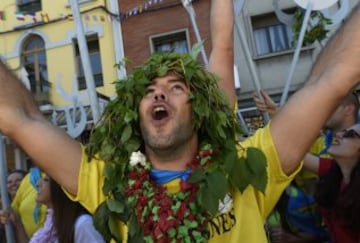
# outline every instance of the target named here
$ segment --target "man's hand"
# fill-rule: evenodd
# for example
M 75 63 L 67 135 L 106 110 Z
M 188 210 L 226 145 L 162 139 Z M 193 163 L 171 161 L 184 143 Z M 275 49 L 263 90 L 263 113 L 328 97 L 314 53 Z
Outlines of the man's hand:
M 262 112 L 267 112 L 272 117 L 278 112 L 279 108 L 277 105 L 267 93 L 263 90 L 260 91 L 262 98 L 256 93 L 254 93 L 253 97 L 256 104 L 258 110 Z

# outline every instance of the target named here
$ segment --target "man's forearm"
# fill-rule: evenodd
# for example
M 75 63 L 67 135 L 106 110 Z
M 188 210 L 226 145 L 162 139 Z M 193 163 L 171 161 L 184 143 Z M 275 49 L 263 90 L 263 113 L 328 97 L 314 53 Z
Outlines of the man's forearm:
M 232 106 L 234 105 L 237 99 L 236 98 L 234 82 L 234 76 L 233 67 L 234 63 L 233 42 L 233 28 L 234 24 L 233 11 L 233 0 L 212 0 L 211 3 L 210 24 L 211 30 L 211 37 L 212 49 L 209 62 L 209 69 L 221 78 L 219 85 L 226 93 Z
M 307 84 L 314 82 L 319 79 L 320 75 L 325 71 L 328 61 L 334 58 L 334 54 L 336 54 L 336 50 L 341 51 L 337 49 L 347 48 L 346 46 L 342 46 L 343 42 L 343 36 L 345 32 L 350 32 L 341 27 L 329 38 L 325 48 L 323 48 L 318 56 L 314 66 L 311 71 L 308 79 Z M 352 12 L 348 17 L 346 21 L 347 29 L 351 29 L 355 27 L 355 29 L 358 22 L 357 19 L 359 18 L 360 8 L 359 3 L 352 11 Z M 356 31 L 354 31 L 353 35 L 356 35 Z
M 12 121 L 11 119 L 15 119 L 13 115 L 17 115 L 21 114 L 26 115 L 40 115 L 36 102 L 30 92 L 26 88 L 24 84 L 15 75 L 8 67 L 7 65 L 0 61 L 0 87 L 1 85 L 0 94 L 0 130 L 6 132 L 10 127 L 7 125 L 11 125 L 16 120 Z

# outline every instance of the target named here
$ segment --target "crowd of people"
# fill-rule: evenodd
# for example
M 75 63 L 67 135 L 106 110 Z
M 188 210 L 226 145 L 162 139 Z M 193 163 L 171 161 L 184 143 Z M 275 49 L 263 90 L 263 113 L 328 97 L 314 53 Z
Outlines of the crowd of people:
M 358 164 L 358 155 L 349 151 L 350 147 L 355 145 L 358 141 L 357 131 L 359 118 L 359 97 L 354 91 L 344 98 L 325 124 L 318 138 L 304 158 L 304 168 L 296 176 L 282 195 L 276 205 L 273 213 L 268 220 L 269 236 L 273 242 L 357 242 L 359 238 L 359 232 L 358 223 L 353 218 L 357 213 L 359 203 L 356 196 L 350 193 L 357 189 L 355 172 Z M 271 117 L 277 114 L 280 108 L 263 89 L 260 93 L 261 97 L 254 93 L 254 99 L 258 109 L 262 112 L 268 112 Z
M 239 141 L 241 131 L 234 111 L 237 99 L 233 79 L 233 13 L 232 0 L 211 0 L 210 21 L 212 47 L 208 70 L 191 54 L 167 53 L 155 53 L 141 66 L 134 69 L 132 74 L 116 83 L 117 98 L 108 103 L 101 120 L 94 129 L 87 145 L 81 144 L 44 118 L 30 92 L 4 63 L 0 62 L 0 124 L 0 131 L 19 145 L 31 158 L 36 166 L 24 178 L 13 200 L 12 208 L 1 210 L 0 218 L 3 223 L 10 223 L 14 226 L 17 242 L 102 242 L 107 241 L 128 242 L 290 242 L 290 234 L 299 242 L 360 242 L 358 215 L 360 200 L 356 193 L 359 183 L 360 127 L 355 120 L 339 124 L 338 117 L 343 118 L 348 114 L 357 115 L 359 104 L 352 92 L 360 79 L 360 28 L 360 7 L 356 8 L 338 32 L 332 36 L 318 58 L 308 78 L 306 85 L 293 94 L 284 106 L 275 110 L 270 122 L 246 139 Z M 316 220 L 306 215 L 308 223 L 318 227 L 322 234 L 299 227 L 299 214 L 293 214 L 297 194 L 312 204 L 310 216 L 317 216 Z M 22 203 L 29 199 L 26 216 L 22 215 L 21 206 L 16 209 L 15 203 L 24 183 L 29 196 L 17 202 Z M 326 134 L 321 151 L 316 155 L 309 150 L 323 129 Z M 275 205 L 281 219 L 275 227 L 269 223 Z M 275 104 L 265 92 L 259 110 Z M 46 205 L 44 216 L 36 202 Z M 325 152 L 332 158 L 319 158 Z M 13 186 L 9 193 L 13 194 Z

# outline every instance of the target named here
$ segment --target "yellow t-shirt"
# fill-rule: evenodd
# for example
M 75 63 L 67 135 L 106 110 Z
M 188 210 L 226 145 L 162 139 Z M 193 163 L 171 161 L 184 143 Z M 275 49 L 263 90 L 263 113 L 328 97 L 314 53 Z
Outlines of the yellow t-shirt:
M 277 154 L 270 132 L 269 125 L 262 129 L 260 129 L 251 137 L 240 144 L 244 147 L 255 147 L 261 149 L 266 156 L 268 164 L 267 170 L 268 172 L 268 184 L 264 195 L 252 187 L 248 187 L 242 194 L 238 191 L 233 192 L 228 198 L 227 209 L 220 213 L 213 219 L 209 222 L 210 237 L 209 242 L 230 243 L 247 242 L 252 243 L 267 242 L 266 235 L 264 229 L 264 223 L 266 218 L 273 208 L 282 192 L 293 178 L 295 173 L 288 177 L 282 171 Z M 87 162 L 87 157 L 84 152 L 83 155 L 79 177 L 79 186 L 78 195 L 74 197 L 68 194 L 70 198 L 79 202 L 91 212 L 93 213 L 100 203 L 106 199 L 102 191 L 104 179 L 103 175 L 104 161 L 95 161 Z M 125 236 L 127 230 L 123 224 L 119 224 L 119 232 Z M 172 184 L 173 187 L 175 182 L 169 182 Z
M 25 229 L 26 233 L 30 239 L 33 233 L 43 226 L 44 221 L 46 217 L 46 208 L 44 205 L 40 206 L 39 211 L 39 218 L 37 223 L 35 223 L 34 214 L 34 210 L 36 206 L 36 202 L 37 192 L 30 182 L 30 172 L 24 178 L 21 183 L 17 192 L 12 202 L 11 206 L 14 210 L 20 217 Z

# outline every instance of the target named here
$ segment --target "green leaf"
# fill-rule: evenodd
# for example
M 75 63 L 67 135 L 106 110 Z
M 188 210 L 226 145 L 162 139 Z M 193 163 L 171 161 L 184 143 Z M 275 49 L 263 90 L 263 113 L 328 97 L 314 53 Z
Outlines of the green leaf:
M 180 235 L 184 237 L 184 236 L 188 235 L 188 228 L 185 226 L 179 226 L 178 230 Z
M 258 149 L 254 148 L 248 148 L 247 151 L 247 158 L 245 162 L 246 166 L 247 167 L 250 174 L 252 174 L 251 178 L 250 179 L 250 184 L 252 185 L 258 190 L 264 193 L 266 188 L 267 182 L 267 171 L 266 169 L 267 165 L 266 158 L 263 153 L 263 152 Z
M 128 225 L 129 236 L 132 237 L 139 232 L 138 231 L 137 225 L 138 227 L 137 219 L 135 214 L 132 214 L 129 219 L 130 220 L 126 223 L 128 223 L 127 227 Z
M 192 234 L 194 237 L 196 242 L 203 242 L 204 241 L 204 237 L 201 233 L 197 231 L 193 231 Z
M 160 66 L 157 73 L 159 77 L 165 76 L 168 72 L 168 67 L 165 65 L 161 65 L 163 66 Z
M 245 160 L 244 158 L 239 158 L 234 165 L 234 167 L 230 175 L 233 183 L 238 188 L 240 192 L 243 192 L 245 188 L 249 185 L 250 181 L 251 174 L 249 173 L 249 169 L 246 167 Z
M 201 188 L 199 192 L 200 194 L 201 205 L 206 208 L 206 210 L 211 214 L 209 215 L 215 216 L 218 211 L 219 205 L 219 200 L 215 197 L 213 195 L 210 189 L 206 187 L 202 188 Z
M 123 144 L 128 141 L 132 134 L 132 127 L 129 125 L 127 125 L 124 130 L 121 136 L 121 143 Z
M 113 164 L 111 164 L 107 163 L 104 168 L 104 174 L 105 178 L 110 178 L 114 176 L 115 174 L 115 169 Z
M 197 169 L 191 174 L 191 175 L 189 179 L 188 180 L 189 183 L 196 183 L 201 181 L 205 179 L 205 174 L 203 170 Z
M 121 202 L 117 200 L 113 199 L 108 199 L 107 202 L 108 207 L 110 211 L 118 213 L 123 213 L 125 208 L 125 207 L 124 203 Z
M 266 167 L 266 158 L 262 151 L 261 151 L 258 149 L 250 147 L 246 149 L 247 157 L 246 163 L 252 173 L 255 174 L 262 173 Z
M 251 181 L 251 185 L 255 188 L 263 193 L 265 193 L 265 191 L 267 183 L 267 175 L 266 170 L 265 172 L 252 177 Z
M 125 114 L 124 119 L 125 123 L 128 123 L 133 120 L 137 116 L 135 112 L 131 111 L 127 111 Z
M 139 150 L 140 146 L 140 143 L 138 139 L 136 138 L 132 138 L 129 140 L 124 144 L 123 145 L 128 152 L 131 153 L 135 151 Z
M 152 208 L 152 214 L 157 215 L 159 210 L 160 210 L 160 207 L 158 206 L 156 206 Z
M 193 46 L 190 52 L 190 56 L 195 60 L 197 59 L 197 57 L 203 48 L 203 40 L 202 42 L 198 42 L 194 45 Z
M 111 160 L 113 153 L 115 149 L 106 139 L 102 144 L 101 147 L 100 153 L 100 157 L 104 160 L 107 161 Z
M 217 200 L 215 198 L 215 202 L 216 201 L 224 199 L 225 196 L 229 189 L 227 180 L 223 174 L 219 171 L 216 171 L 212 173 L 207 177 L 206 181 L 209 189 L 211 189 L 212 193 Z
M 176 229 L 172 228 L 169 230 L 169 234 L 170 238 L 174 238 L 176 235 Z
M 122 242 L 122 239 L 119 233 L 119 227 L 118 229 L 119 225 L 118 226 L 119 222 L 116 218 L 115 216 L 111 215 L 110 216 L 109 223 L 109 227 L 112 235 L 114 239 L 118 242 Z
M 223 159 L 224 167 L 223 167 L 227 174 L 231 174 L 234 170 L 234 166 L 235 164 L 238 160 L 238 155 L 236 150 L 234 149 L 229 151 L 228 150 L 224 153 L 221 154 Z
M 111 240 L 111 234 L 110 229 L 106 227 L 109 217 L 110 212 L 107 207 L 107 205 L 104 201 L 103 203 L 99 205 L 95 212 L 93 216 L 94 221 L 94 225 L 96 229 L 100 232 L 103 237 L 107 242 Z

